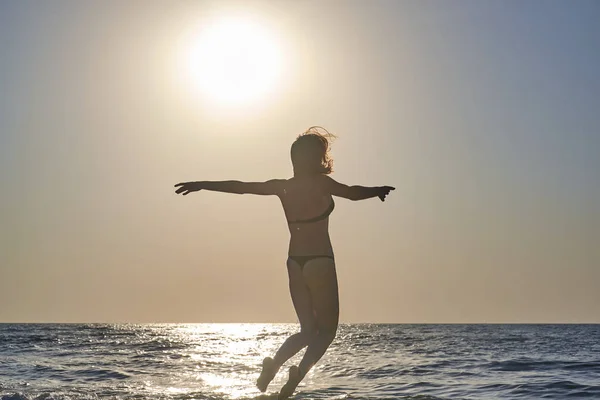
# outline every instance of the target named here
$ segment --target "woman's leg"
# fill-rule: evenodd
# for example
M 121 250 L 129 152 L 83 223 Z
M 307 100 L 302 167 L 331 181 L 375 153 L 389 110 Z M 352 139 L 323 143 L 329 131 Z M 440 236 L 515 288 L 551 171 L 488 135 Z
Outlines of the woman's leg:
M 339 316 L 339 303 L 337 278 L 334 261 L 330 259 L 318 259 L 325 261 L 321 263 L 315 263 L 306 267 L 304 273 L 311 293 L 311 297 L 316 318 L 317 328 L 318 333 L 309 344 L 306 352 L 299 366 L 300 371 L 303 377 L 310 369 L 323 355 L 334 339 L 337 331 Z
M 274 358 L 276 364 L 278 368 L 282 365 L 289 359 L 309 344 L 317 332 L 317 323 L 314 312 L 310 293 L 304 278 L 302 269 L 298 263 L 292 260 L 288 260 L 289 287 L 293 303 L 300 325 L 301 331 L 291 336 L 285 341 L 276 354 Z
M 310 293 L 317 326 L 317 333 L 310 342 L 303 358 L 298 367 L 291 367 L 289 379 L 280 392 L 279 398 L 284 399 L 292 395 L 297 385 L 310 369 L 323 355 L 335 337 L 339 318 L 339 303 L 337 279 L 334 260 L 326 258 L 322 258 L 307 262 L 303 274 Z
M 274 377 L 279 369 L 286 361 L 308 345 L 311 340 L 315 337 L 317 330 L 317 325 L 312 303 L 311 296 L 308 287 L 305 282 L 302 270 L 299 264 L 289 258 L 287 264 L 288 270 L 290 291 L 295 310 L 301 326 L 301 331 L 289 337 L 282 345 L 275 355 L 273 359 L 267 358 L 263 361 L 263 370 L 257 381 L 257 387 L 264 392 L 270 382 Z

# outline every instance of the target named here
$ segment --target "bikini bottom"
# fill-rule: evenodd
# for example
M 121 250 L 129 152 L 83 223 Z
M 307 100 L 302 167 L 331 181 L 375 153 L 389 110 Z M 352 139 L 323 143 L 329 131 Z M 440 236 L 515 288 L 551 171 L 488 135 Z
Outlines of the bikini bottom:
M 306 263 L 312 260 L 322 258 L 328 258 L 334 261 L 334 257 L 330 255 L 312 255 L 306 256 L 302 255 L 304 256 L 288 256 L 288 258 L 294 261 L 300 266 L 301 270 L 303 270 Z

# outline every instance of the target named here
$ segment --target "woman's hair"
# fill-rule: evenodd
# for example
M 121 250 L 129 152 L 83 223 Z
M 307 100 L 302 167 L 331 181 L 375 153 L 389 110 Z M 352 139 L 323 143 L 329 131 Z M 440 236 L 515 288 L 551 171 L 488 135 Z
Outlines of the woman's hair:
M 297 137 L 291 147 L 291 157 L 295 173 L 300 171 L 311 173 L 330 174 L 333 170 L 333 160 L 329 154 L 331 143 L 336 137 L 324 128 L 319 126 L 313 126 L 308 129 Z

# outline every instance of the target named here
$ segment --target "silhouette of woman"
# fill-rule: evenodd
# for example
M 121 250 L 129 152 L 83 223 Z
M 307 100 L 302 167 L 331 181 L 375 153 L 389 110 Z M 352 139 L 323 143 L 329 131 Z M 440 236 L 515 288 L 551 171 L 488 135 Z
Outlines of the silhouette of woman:
M 292 395 L 296 387 L 310 369 L 323 355 L 336 335 L 339 313 L 337 279 L 333 251 L 328 231 L 328 218 L 334 208 L 333 196 L 356 200 L 378 197 L 383 201 L 393 188 L 389 186 L 375 187 L 349 186 L 337 182 L 328 176 L 332 171 L 333 161 L 329 155 L 330 143 L 335 137 L 322 127 L 315 126 L 298 136 L 290 148 L 294 176 L 289 179 L 275 179 L 264 182 L 216 181 L 187 182 L 176 184 L 176 193 L 185 195 L 200 190 L 208 190 L 240 194 L 277 195 L 281 201 L 288 224 L 291 237 L 289 246 L 287 266 L 291 296 L 300 325 L 300 331 L 286 339 L 273 358 L 268 357 L 263 360 L 261 373 L 256 384 L 263 393 L 282 365 L 304 347 L 308 347 L 299 365 L 290 367 L 288 380 L 279 393 L 279 399 L 285 399 Z

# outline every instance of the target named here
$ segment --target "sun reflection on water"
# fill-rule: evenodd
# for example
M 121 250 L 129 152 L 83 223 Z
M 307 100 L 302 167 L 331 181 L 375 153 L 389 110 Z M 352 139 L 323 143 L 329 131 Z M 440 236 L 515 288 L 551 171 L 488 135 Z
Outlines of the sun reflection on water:
M 173 394 L 192 394 L 198 391 L 202 392 L 219 393 L 227 398 L 236 399 L 249 397 L 254 398 L 261 394 L 254 385 L 259 373 L 262 359 L 268 355 L 272 356 L 287 335 L 290 329 L 294 330 L 296 326 L 283 324 L 274 333 L 273 324 L 190 324 L 173 326 L 168 333 L 169 341 L 173 343 L 185 343 L 181 363 L 188 368 L 178 368 L 177 390 L 171 381 L 168 388 L 161 388 Z M 273 387 L 280 387 L 285 377 L 281 374 L 279 378 L 275 378 Z

